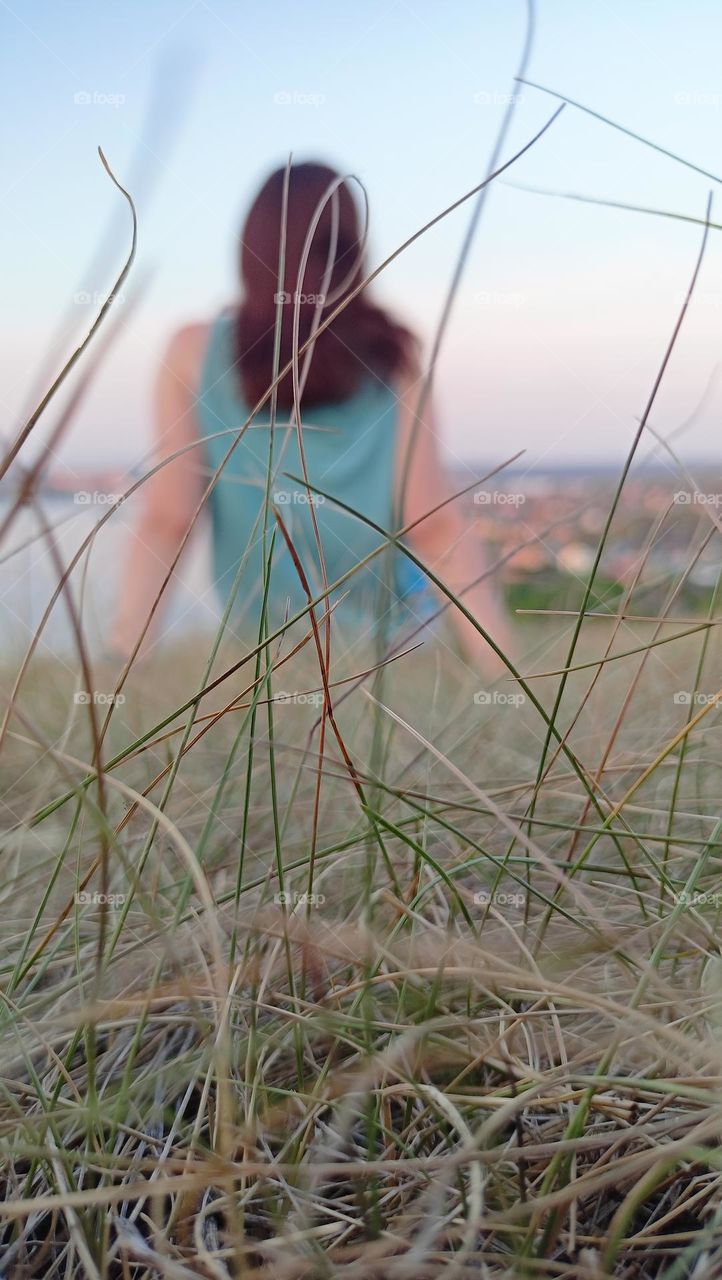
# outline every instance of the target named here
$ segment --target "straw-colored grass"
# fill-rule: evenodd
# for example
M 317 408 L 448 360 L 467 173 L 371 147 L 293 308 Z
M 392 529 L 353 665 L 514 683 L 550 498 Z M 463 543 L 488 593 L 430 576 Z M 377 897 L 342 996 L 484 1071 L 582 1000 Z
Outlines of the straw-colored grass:
M 258 701 L 250 782 L 250 701 L 238 676 L 199 704 L 191 737 L 212 726 L 184 756 L 162 810 L 158 804 L 188 713 L 153 731 L 201 674 L 192 645 L 134 671 L 104 750 L 125 759 L 107 771 L 103 816 L 87 764 L 93 753 L 67 674 L 39 662 L 26 708 L 28 727 L 13 727 L 6 820 L 23 815 L 4 851 L 2 1101 L 4 1258 L 7 1275 L 173 1276 L 708 1275 L 718 1236 L 721 1054 L 714 1019 L 715 974 L 710 966 L 719 916 L 719 713 L 713 703 L 680 704 L 704 641 L 696 636 L 607 664 L 567 740 L 603 811 L 598 815 L 566 757 L 551 760 L 530 816 L 544 727 L 528 701 L 474 702 L 479 685 L 438 643 L 399 660 L 371 690 L 368 681 L 338 708 L 339 726 L 367 798 L 364 809 L 339 749 L 327 746 L 317 813 L 317 706 L 274 702 L 272 749 L 265 701 Z M 313 658 L 305 649 L 283 669 L 283 693 L 317 688 Z M 565 645 L 545 630 L 528 635 L 538 668 L 554 668 Z M 591 620 L 579 656 L 603 653 L 614 623 Z M 98 825 L 108 832 L 107 908 L 87 898 L 100 891 Z M 577 708 L 595 673 L 584 669 L 568 682 L 569 708 Z M 651 627 L 623 627 L 616 650 L 638 647 Z M 686 738 L 679 731 L 705 706 L 710 709 Z M 715 639 L 706 643 L 710 670 L 720 651 Z M 219 672 L 239 655 L 221 650 Z M 616 719 L 642 666 L 620 726 Z M 241 704 L 212 721 L 234 696 Z

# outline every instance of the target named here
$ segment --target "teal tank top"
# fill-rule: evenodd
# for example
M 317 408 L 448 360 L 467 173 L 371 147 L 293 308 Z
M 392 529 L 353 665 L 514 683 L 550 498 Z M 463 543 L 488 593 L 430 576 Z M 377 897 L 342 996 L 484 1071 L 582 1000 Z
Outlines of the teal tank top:
M 393 392 L 370 374 L 352 397 L 341 403 L 300 409 L 309 482 L 391 532 L 398 419 L 397 403 Z M 263 523 L 265 494 L 271 447 L 271 434 L 267 405 L 244 431 L 216 483 L 210 499 L 214 582 L 225 604 L 240 571 L 235 603 L 237 616 L 257 628 L 264 583 Z M 324 589 L 309 503 L 313 501 L 330 586 L 383 542 L 383 537 L 361 521 L 288 477 L 303 475 L 295 425 L 290 427 L 288 410 L 278 411 L 273 436 L 271 496 L 283 518 L 316 598 Z M 223 312 L 212 324 L 201 375 L 197 408 L 199 431 L 204 439 L 207 463 L 214 473 L 234 440 L 231 435 L 217 433 L 240 430 L 251 412 L 240 393 L 233 346 L 233 313 Z M 376 619 L 393 617 L 396 624 L 402 600 L 408 606 L 423 587 L 423 577 L 402 554 L 387 546 L 370 564 L 352 574 L 329 599 L 341 599 L 334 616 L 354 628 L 372 629 Z M 281 532 L 276 530 L 268 602 L 269 621 L 276 626 L 305 607 L 307 599 Z M 269 512 L 267 546 L 277 522 Z

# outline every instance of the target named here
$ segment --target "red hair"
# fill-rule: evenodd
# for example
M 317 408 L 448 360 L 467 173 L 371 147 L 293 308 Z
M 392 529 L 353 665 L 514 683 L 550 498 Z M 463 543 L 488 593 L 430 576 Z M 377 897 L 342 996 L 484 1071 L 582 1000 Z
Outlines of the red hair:
M 264 183 L 250 208 L 241 236 L 240 266 L 242 297 L 236 320 L 236 359 L 242 394 L 251 405 L 257 402 L 269 388 L 272 378 L 278 292 L 282 292 L 279 369 L 290 361 L 293 351 L 293 317 L 297 297 L 299 309 L 299 347 L 310 336 L 321 295 L 320 316 L 321 321 L 357 286 L 365 272 L 361 229 L 357 207 L 348 182 L 331 168 L 319 163 L 300 163 L 289 167 L 284 281 L 278 282 L 279 257 L 286 169 L 278 168 Z M 386 382 L 412 365 L 415 341 L 411 333 L 371 300 L 365 290 L 352 299 L 315 342 L 302 395 L 304 405 L 341 402 L 351 396 L 368 373 Z M 278 384 L 278 405 L 288 409 L 294 401 L 291 373 Z M 306 240 L 314 219 L 318 216 L 302 281 L 298 281 Z M 328 196 L 331 185 L 336 183 L 335 194 Z M 305 357 L 301 355 L 298 368 L 303 369 Z

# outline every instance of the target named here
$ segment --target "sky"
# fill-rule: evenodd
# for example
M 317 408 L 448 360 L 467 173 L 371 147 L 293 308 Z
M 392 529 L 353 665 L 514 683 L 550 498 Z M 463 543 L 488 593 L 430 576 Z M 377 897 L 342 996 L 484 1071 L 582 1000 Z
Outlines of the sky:
M 526 0 L 361 0 L 351 5 L 325 0 L 126 0 L 121 6 L 95 0 L 0 0 L 0 94 L 4 99 L 0 204 L 3 295 L 0 365 L 2 432 L 8 438 L 86 331 L 128 249 L 129 211 L 97 159 L 99 143 L 120 181 L 131 187 L 139 209 L 139 248 L 131 279 L 143 292 L 136 305 L 129 294 L 114 312 L 119 334 L 82 404 L 61 452 L 71 462 L 137 464 L 149 446 L 154 372 L 175 326 L 211 316 L 234 298 L 237 234 L 244 211 L 263 177 L 288 157 L 325 159 L 364 182 L 371 208 L 371 267 L 483 178 L 510 92 L 519 95 L 502 157 L 509 158 L 540 129 L 557 105 L 552 96 L 512 82 L 525 31 Z M 722 186 L 568 105 L 543 138 L 492 185 L 440 356 L 436 386 L 437 413 L 449 459 L 498 461 L 523 448 L 528 467 L 596 462 L 622 463 L 650 393 L 699 252 L 702 226 L 523 191 L 532 186 L 632 203 L 703 218 L 709 190 L 714 192 L 712 217 L 722 222 Z M 702 0 L 538 0 L 529 78 L 594 109 L 706 170 L 722 175 L 722 4 Z M 722 238 L 711 234 L 695 295 L 649 420 L 687 462 L 717 461 L 722 378 L 717 379 L 722 321 Z M 378 294 L 420 332 L 428 350 L 471 211 L 469 202 L 417 240 L 379 279 Z M 58 409 L 53 406 L 40 427 L 49 430 Z

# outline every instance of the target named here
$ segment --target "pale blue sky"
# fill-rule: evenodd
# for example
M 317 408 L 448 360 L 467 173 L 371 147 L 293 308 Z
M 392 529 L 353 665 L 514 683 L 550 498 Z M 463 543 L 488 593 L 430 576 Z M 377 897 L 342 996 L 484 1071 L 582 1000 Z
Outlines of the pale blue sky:
M 526 11 L 521 0 L 362 0 L 354 5 L 320 0 L 127 0 L 122 6 L 94 0 L 0 0 L 4 137 L 0 204 L 4 298 L 2 325 L 3 434 L 13 431 L 44 351 L 66 317 L 57 361 L 88 324 L 92 308 L 71 304 L 76 290 L 106 290 L 127 242 L 128 219 L 94 152 L 100 142 L 119 177 L 135 186 L 141 207 L 138 273 L 153 271 L 149 294 L 104 367 L 64 449 L 68 458 L 137 460 L 148 440 L 152 370 L 174 324 L 208 315 L 233 296 L 236 226 L 260 178 L 289 154 L 326 158 L 363 179 L 372 205 L 372 264 L 482 177 L 519 53 Z M 490 197 L 440 364 L 438 410 L 448 448 L 456 457 L 494 459 L 526 446 L 530 460 L 622 459 L 649 391 L 698 251 L 699 227 L 537 196 L 499 184 Z M 722 172 L 722 5 L 702 0 L 539 0 L 531 78 L 575 97 L 709 170 Z M 569 107 L 547 136 L 508 175 L 510 181 L 575 191 L 702 215 L 710 182 Z M 722 239 L 712 234 L 698 295 L 653 419 L 667 433 L 692 412 L 717 366 L 722 325 Z M 469 213 L 467 208 L 436 228 L 388 271 L 381 292 L 428 337 L 432 333 Z M 722 392 L 715 383 L 694 425 L 677 441 L 685 458 L 717 455 Z M 552 98 L 525 88 L 504 155 L 509 155 L 536 131 L 554 108 Z M 86 277 L 92 255 L 114 209 L 116 252 Z M 154 93 L 161 95 L 150 147 L 138 157 L 138 139 Z M 722 187 L 716 186 L 716 215 L 722 222 Z

